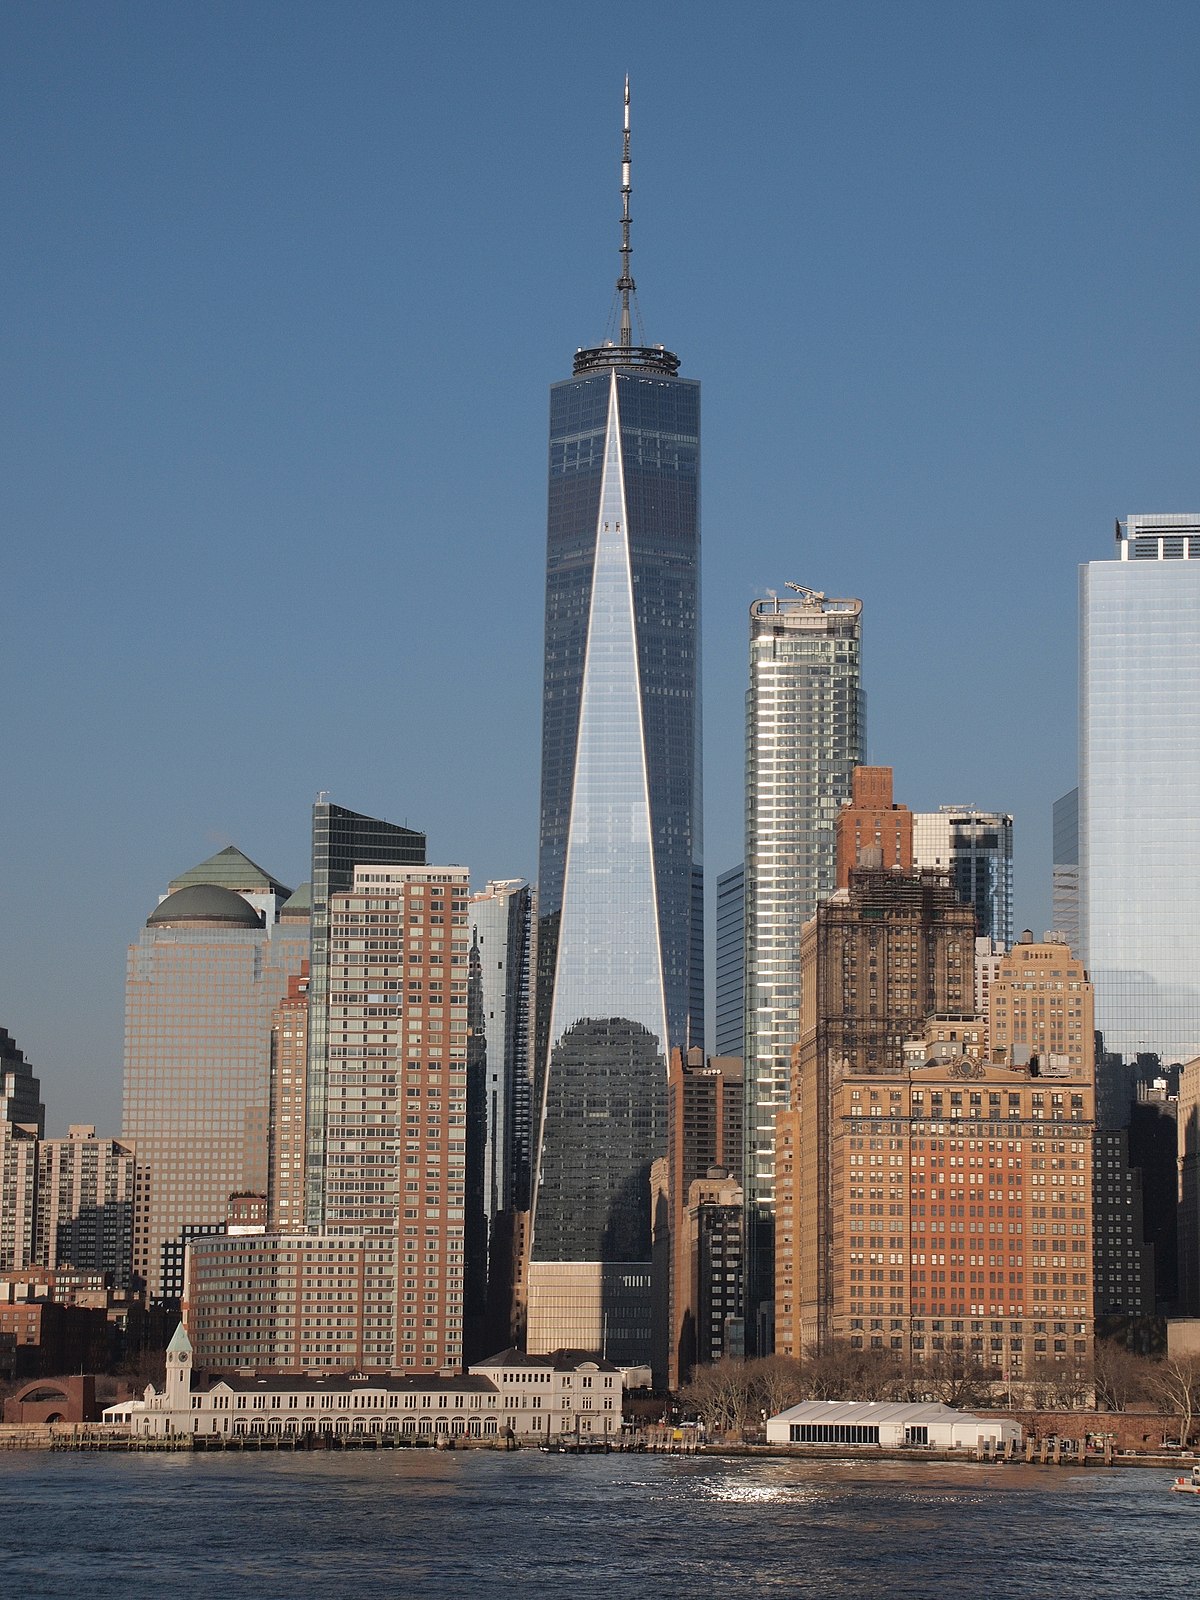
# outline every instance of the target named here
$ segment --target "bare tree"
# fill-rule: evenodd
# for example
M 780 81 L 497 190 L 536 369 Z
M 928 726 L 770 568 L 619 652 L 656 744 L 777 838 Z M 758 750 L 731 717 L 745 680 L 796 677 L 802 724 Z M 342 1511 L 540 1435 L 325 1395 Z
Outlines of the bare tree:
M 991 1396 L 992 1377 L 980 1363 L 962 1352 L 934 1350 L 929 1360 L 913 1371 L 912 1381 L 914 1386 L 921 1384 L 925 1394 L 946 1405 L 957 1408 L 987 1403 Z
M 754 1396 L 760 1411 L 765 1410 L 769 1417 L 806 1398 L 808 1394 L 806 1377 L 801 1363 L 793 1357 L 774 1355 L 747 1364 Z
M 891 1398 L 901 1375 L 896 1361 L 889 1351 L 855 1347 L 845 1340 L 834 1340 L 824 1350 L 812 1346 L 806 1353 L 804 1367 L 807 1394 L 814 1399 L 853 1399 L 874 1400 Z
M 118 1370 L 117 1376 L 131 1382 L 140 1393 L 147 1385 L 151 1385 L 160 1392 L 165 1384 L 166 1355 L 164 1350 L 144 1349 L 135 1352 L 126 1359 Z
M 728 1359 L 695 1369 L 690 1383 L 682 1388 L 680 1398 L 685 1408 L 695 1411 L 708 1428 L 741 1435 L 751 1425 L 757 1426 L 763 1414 L 770 1417 L 811 1396 L 834 1397 L 825 1391 L 833 1387 L 844 1393 L 854 1392 L 853 1364 L 845 1359 L 850 1347 L 813 1365 L 780 1355 L 741 1361 Z
M 1197 1411 L 1200 1407 L 1200 1356 L 1190 1355 L 1168 1355 L 1151 1364 L 1147 1385 L 1150 1393 L 1162 1410 L 1180 1417 L 1180 1445 L 1188 1446 Z
M 726 1359 L 711 1365 L 697 1367 L 690 1382 L 681 1391 L 680 1398 L 686 1408 L 694 1411 L 709 1430 L 719 1430 L 723 1433 L 741 1435 L 753 1410 L 753 1387 L 747 1362 L 734 1359 Z
M 1131 1351 L 1115 1340 L 1096 1339 L 1092 1368 L 1092 1377 L 1098 1410 L 1125 1411 L 1132 1401 L 1145 1398 L 1152 1365 L 1146 1358 Z
M 1019 1387 L 1027 1404 L 1033 1409 L 1050 1410 L 1075 1409 L 1091 1403 L 1095 1378 L 1092 1366 L 1084 1360 L 1073 1361 L 1069 1360 L 1057 1361 L 1046 1355 L 1039 1355 L 1030 1362 L 1024 1381 Z

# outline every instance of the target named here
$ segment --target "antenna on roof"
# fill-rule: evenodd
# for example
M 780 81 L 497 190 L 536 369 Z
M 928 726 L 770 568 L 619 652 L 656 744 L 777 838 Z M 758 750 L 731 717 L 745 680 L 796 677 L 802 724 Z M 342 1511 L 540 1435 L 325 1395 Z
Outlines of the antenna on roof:
M 621 196 L 622 194 L 621 255 L 621 271 L 617 284 L 621 305 L 619 344 L 622 349 L 629 349 L 632 344 L 630 297 L 635 292 L 635 284 L 630 272 L 631 243 L 630 236 L 631 159 L 630 140 L 630 101 L 629 78 L 626 74 L 624 94 L 624 116 Z

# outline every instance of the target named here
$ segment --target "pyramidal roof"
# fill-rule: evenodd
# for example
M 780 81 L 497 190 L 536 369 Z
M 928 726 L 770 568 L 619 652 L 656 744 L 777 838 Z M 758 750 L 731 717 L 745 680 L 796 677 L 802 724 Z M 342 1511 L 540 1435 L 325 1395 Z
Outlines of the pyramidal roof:
M 311 914 L 311 883 L 305 882 L 300 885 L 280 908 L 280 916 L 298 916 Z
M 291 889 L 272 877 L 237 848 L 231 845 L 174 879 L 169 885 L 169 893 L 196 885 L 215 885 L 238 892 L 270 892 L 287 897 L 292 893 Z
M 178 1325 L 167 1347 L 167 1354 L 192 1354 L 193 1348 L 181 1320 Z

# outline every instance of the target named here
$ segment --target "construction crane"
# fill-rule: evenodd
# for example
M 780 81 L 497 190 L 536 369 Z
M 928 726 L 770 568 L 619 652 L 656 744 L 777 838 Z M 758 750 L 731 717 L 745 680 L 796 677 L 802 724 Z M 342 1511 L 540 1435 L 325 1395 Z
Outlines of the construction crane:
M 816 591 L 812 589 L 789 581 L 785 586 L 800 595 L 808 604 L 816 604 L 826 599 L 824 592 Z

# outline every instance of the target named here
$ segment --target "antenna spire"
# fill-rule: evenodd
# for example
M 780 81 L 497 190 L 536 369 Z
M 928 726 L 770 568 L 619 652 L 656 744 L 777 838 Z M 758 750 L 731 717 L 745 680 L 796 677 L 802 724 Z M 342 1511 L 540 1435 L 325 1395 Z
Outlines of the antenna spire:
M 599 370 L 641 368 L 676 376 L 680 367 L 679 357 L 660 344 L 655 346 L 635 345 L 633 341 L 632 314 L 637 289 L 629 266 L 632 249 L 630 237 L 631 158 L 630 149 L 630 99 L 629 78 L 625 77 L 621 190 L 622 206 L 620 257 L 621 269 L 616 285 L 616 299 L 620 301 L 619 332 L 616 341 L 606 338 L 602 345 L 576 350 L 572 370 L 575 376 Z M 610 306 L 605 332 L 612 330 L 613 310 Z
M 631 243 L 630 238 L 631 155 L 630 148 L 630 102 L 629 77 L 625 76 L 622 174 L 621 271 L 617 284 L 621 302 L 619 346 L 624 350 L 632 347 L 631 296 L 635 291 L 635 284 L 630 272 Z

